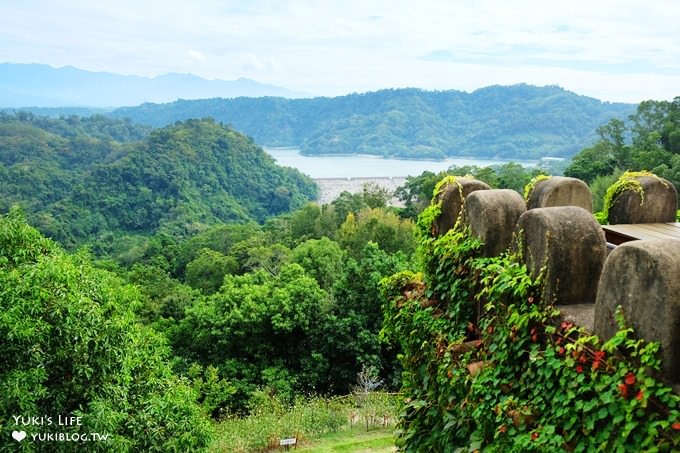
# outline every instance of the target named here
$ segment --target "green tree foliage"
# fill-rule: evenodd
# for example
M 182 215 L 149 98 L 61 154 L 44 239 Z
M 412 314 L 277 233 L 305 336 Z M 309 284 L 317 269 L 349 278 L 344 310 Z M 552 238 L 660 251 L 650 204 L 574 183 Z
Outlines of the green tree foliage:
M 251 237 L 259 233 L 260 227 L 254 223 L 248 223 L 246 224 L 217 224 L 206 229 L 179 244 L 173 261 L 172 272 L 174 276 L 183 276 L 187 265 L 197 257 L 201 249 L 209 249 L 227 256 L 234 245 Z
M 0 119 L 0 209 L 6 211 L 12 204 L 22 204 L 30 221 L 46 234 L 67 246 L 79 245 L 94 237 L 104 239 L 111 235 L 150 235 L 160 231 L 174 238 L 191 236 L 211 225 L 223 222 L 263 222 L 266 218 L 298 208 L 316 196 L 316 185 L 307 177 L 292 169 L 278 167 L 272 158 L 247 137 L 211 120 L 190 120 L 147 133 L 140 141 L 119 142 L 114 138 L 124 135 L 131 139 L 136 137 L 133 132 L 110 135 L 117 126 L 133 129 L 129 122 L 109 120 L 98 117 L 94 119 L 39 119 L 30 114 L 3 115 Z M 80 125 L 92 122 L 99 128 L 94 132 Z
M 146 323 L 151 324 L 162 318 L 174 320 L 178 320 L 183 317 L 185 308 L 191 305 L 199 296 L 199 292 L 173 278 L 168 271 L 156 265 L 136 263 L 126 272 L 117 269 L 129 282 L 136 285 L 141 291 L 143 298 L 143 303 L 137 310 L 140 320 Z
M 338 231 L 338 242 L 354 256 L 359 256 L 365 245 L 370 242 L 374 242 L 383 250 L 389 253 L 400 251 L 410 254 L 415 250 L 413 235 L 413 223 L 408 219 L 401 219 L 397 214 L 378 208 L 364 208 L 355 215 L 352 213 L 348 214 L 347 218 Z
M 272 392 L 283 392 L 288 399 L 293 391 L 311 390 L 323 385 L 328 365 L 316 350 L 317 346 L 313 338 L 319 334 L 322 320 L 329 309 L 329 298 L 313 278 L 307 275 L 302 267 L 294 263 L 282 266 L 276 276 L 262 270 L 239 276 L 227 276 L 220 290 L 208 298 L 202 299 L 189 309 L 175 332 L 171 334 L 176 350 L 188 360 L 217 367 L 221 375 L 238 384 L 240 402 L 259 386 L 269 387 Z
M 369 182 L 362 185 L 362 197 L 365 203 L 371 208 L 385 208 L 390 200 L 391 198 L 391 192 L 386 188 L 381 187 L 375 183 Z
M 236 273 L 243 274 L 259 270 L 263 270 L 272 275 L 278 274 L 280 268 L 290 260 L 290 249 L 285 245 L 281 243 L 273 241 L 266 233 L 260 233 L 251 237 L 234 245 L 230 253 L 235 257 L 239 267 Z
M 416 89 L 395 89 L 331 98 L 298 99 L 290 100 L 280 98 L 183 100 L 168 104 L 150 104 L 116 110 L 112 115 L 159 127 L 181 120 L 209 116 L 229 124 L 255 138 L 256 142 L 270 146 L 300 146 L 304 154 L 341 154 L 352 153 L 437 159 L 449 156 L 508 157 L 519 159 L 532 159 L 546 156 L 569 157 L 593 141 L 593 129 L 613 117 L 624 117 L 633 112 L 635 105 L 603 103 L 595 99 L 579 96 L 554 86 L 542 87 L 516 85 L 507 87 L 493 86 L 467 93 L 458 91 L 441 91 L 433 92 Z
M 630 115 L 628 124 L 615 118 L 597 130 L 601 139 L 591 147 L 586 148 L 572 158 L 572 162 L 565 171 L 565 175 L 575 177 L 591 183 L 601 176 L 609 176 L 615 173 L 619 174 L 625 171 L 649 171 L 671 181 L 676 187 L 680 187 L 680 164 L 678 140 L 680 136 L 680 96 L 673 101 L 645 101 L 639 105 L 635 114 Z
M 363 366 L 375 366 L 380 370 L 382 379 L 391 384 L 395 382 L 395 358 L 397 351 L 382 343 L 378 336 L 383 322 L 377 283 L 396 269 L 407 269 L 413 249 L 412 223 L 383 208 L 368 208 L 361 193 L 350 208 L 358 207 L 359 227 L 345 248 L 333 238 L 340 238 L 334 203 L 326 206 L 307 205 L 300 210 L 271 219 L 262 226 L 252 224 L 215 226 L 189 239 L 158 247 L 142 244 L 138 263 L 126 263 L 131 269 L 120 273 L 141 287 L 145 306 L 137 311 L 142 319 L 170 337 L 176 357 L 177 370 L 191 379 L 199 387 L 208 381 L 201 370 L 216 369 L 212 381 L 229 383 L 225 387 L 211 385 L 202 405 L 216 418 L 231 412 L 247 411 L 259 391 L 276 393 L 286 400 L 302 392 L 343 393 L 349 392 Z M 173 263 L 174 275 L 155 263 Z M 151 249 L 157 250 L 158 258 L 146 256 Z M 290 322 L 292 327 L 283 329 L 283 318 Z M 203 296 L 191 287 L 202 289 Z M 147 242 L 155 243 L 156 235 Z
M 311 239 L 302 243 L 292 250 L 291 257 L 292 262 L 296 263 L 303 267 L 307 274 L 315 278 L 320 287 L 325 290 L 330 290 L 342 272 L 345 255 L 343 251 L 337 243 L 325 237 L 318 239 Z
M 161 337 L 149 328 L 139 325 L 133 311 L 140 303 L 139 293 L 108 272 L 95 269 L 84 255 L 68 256 L 55 244 L 27 225 L 17 209 L 0 219 L 0 336 L 4 339 L 0 344 L 0 418 L 3 430 L 0 450 L 15 442 L 10 435 L 14 425 L 13 416 L 35 417 L 48 416 L 57 424 L 57 416 L 81 416 L 82 425 L 59 427 L 64 432 L 93 432 L 111 435 L 107 442 L 87 444 L 94 451 L 187 451 L 203 448 L 209 441 L 209 429 L 195 401 L 195 394 L 187 384 L 173 375 L 168 362 L 169 351 Z M 72 451 L 73 444 L 56 442 L 43 445 L 26 441 L 22 446 L 27 451 Z M 29 434 L 34 427 L 25 427 Z
M 225 275 L 236 273 L 239 266 L 235 258 L 231 256 L 226 256 L 219 252 L 206 248 L 199 250 L 197 257 L 187 265 L 185 275 L 185 280 L 187 284 L 208 294 L 216 292 L 222 284 Z
M 346 393 L 351 389 L 363 367 L 374 367 L 379 370 L 386 387 L 396 389 L 400 371 L 396 358 L 398 348 L 381 340 L 379 334 L 383 324 L 382 299 L 379 288 L 380 281 L 396 272 L 407 270 L 412 265 L 409 257 L 402 252 L 388 253 L 380 249 L 376 243 L 370 242 L 365 245 L 359 258 L 349 258 L 346 262 L 343 273 L 336 279 L 333 290 L 333 303 L 330 315 L 327 320 L 327 334 L 322 340 L 325 355 L 330 363 L 329 378 L 335 392 Z

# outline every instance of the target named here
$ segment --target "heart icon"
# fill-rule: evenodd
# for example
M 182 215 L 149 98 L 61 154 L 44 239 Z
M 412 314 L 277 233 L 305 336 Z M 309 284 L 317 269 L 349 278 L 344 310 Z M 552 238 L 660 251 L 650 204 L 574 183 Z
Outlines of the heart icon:
M 28 434 L 24 431 L 13 431 L 12 434 L 12 436 L 16 441 L 21 442 L 27 435 Z

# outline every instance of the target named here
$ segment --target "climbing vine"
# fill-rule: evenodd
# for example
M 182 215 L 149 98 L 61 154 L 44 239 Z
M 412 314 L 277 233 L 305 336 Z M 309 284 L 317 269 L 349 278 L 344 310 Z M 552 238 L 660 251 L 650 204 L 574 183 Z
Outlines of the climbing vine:
M 644 192 L 641 184 L 638 178 L 643 177 L 652 177 L 657 179 L 667 186 L 667 182 L 666 182 L 654 174 L 648 171 L 639 171 L 635 172 L 631 171 L 625 171 L 615 183 L 610 186 L 605 194 L 602 213 L 602 216 L 606 219 L 616 197 L 620 194 L 628 190 L 638 193 L 640 197 L 640 205 L 644 204 Z
M 541 181 L 550 179 L 552 177 L 548 175 L 537 175 L 525 186 L 524 191 L 524 200 L 527 201 L 529 200 L 534 190 L 536 185 Z
M 431 233 L 431 224 L 437 216 L 437 207 L 424 211 L 418 223 L 422 273 L 401 273 L 382 281 L 385 316 L 383 335 L 400 344 L 402 352 L 404 408 L 400 418 L 398 438 L 405 451 L 474 451 L 482 449 L 486 452 L 529 451 L 676 451 L 680 446 L 680 399 L 661 376 L 657 344 L 636 339 L 633 331 L 623 325 L 623 315 L 619 312 L 620 331 L 606 342 L 561 318 L 557 310 L 541 299 L 541 279 L 532 279 L 519 258 L 509 253 L 497 258 L 481 258 L 481 243 L 464 230 L 456 228 L 439 237 Z

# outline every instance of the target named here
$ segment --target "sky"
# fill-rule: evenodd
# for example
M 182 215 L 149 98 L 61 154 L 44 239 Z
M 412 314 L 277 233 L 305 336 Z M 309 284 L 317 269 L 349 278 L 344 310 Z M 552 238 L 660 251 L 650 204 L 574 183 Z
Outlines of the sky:
M 389 88 L 415 87 L 431 90 L 455 90 L 470 91 L 490 85 L 530 84 L 539 86 L 558 85 L 571 91 L 605 101 L 638 103 L 643 100 L 671 100 L 680 94 L 680 1 L 674 0 L 420 0 L 125 0 L 107 1 L 85 0 L 20 0 L 0 3 L 0 62 L 47 64 L 54 67 L 72 66 L 86 70 L 152 77 L 168 73 L 190 73 L 209 79 L 235 80 L 242 77 L 316 95 L 331 96 Z

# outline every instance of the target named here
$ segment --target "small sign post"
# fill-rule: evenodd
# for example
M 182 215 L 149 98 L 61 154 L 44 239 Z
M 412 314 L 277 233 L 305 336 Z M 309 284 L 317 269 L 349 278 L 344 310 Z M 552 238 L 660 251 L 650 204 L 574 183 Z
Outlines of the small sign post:
M 297 439 L 295 438 L 287 438 L 285 439 L 281 439 L 280 442 L 280 446 L 285 446 L 287 451 L 291 445 L 294 445 L 296 449 Z

